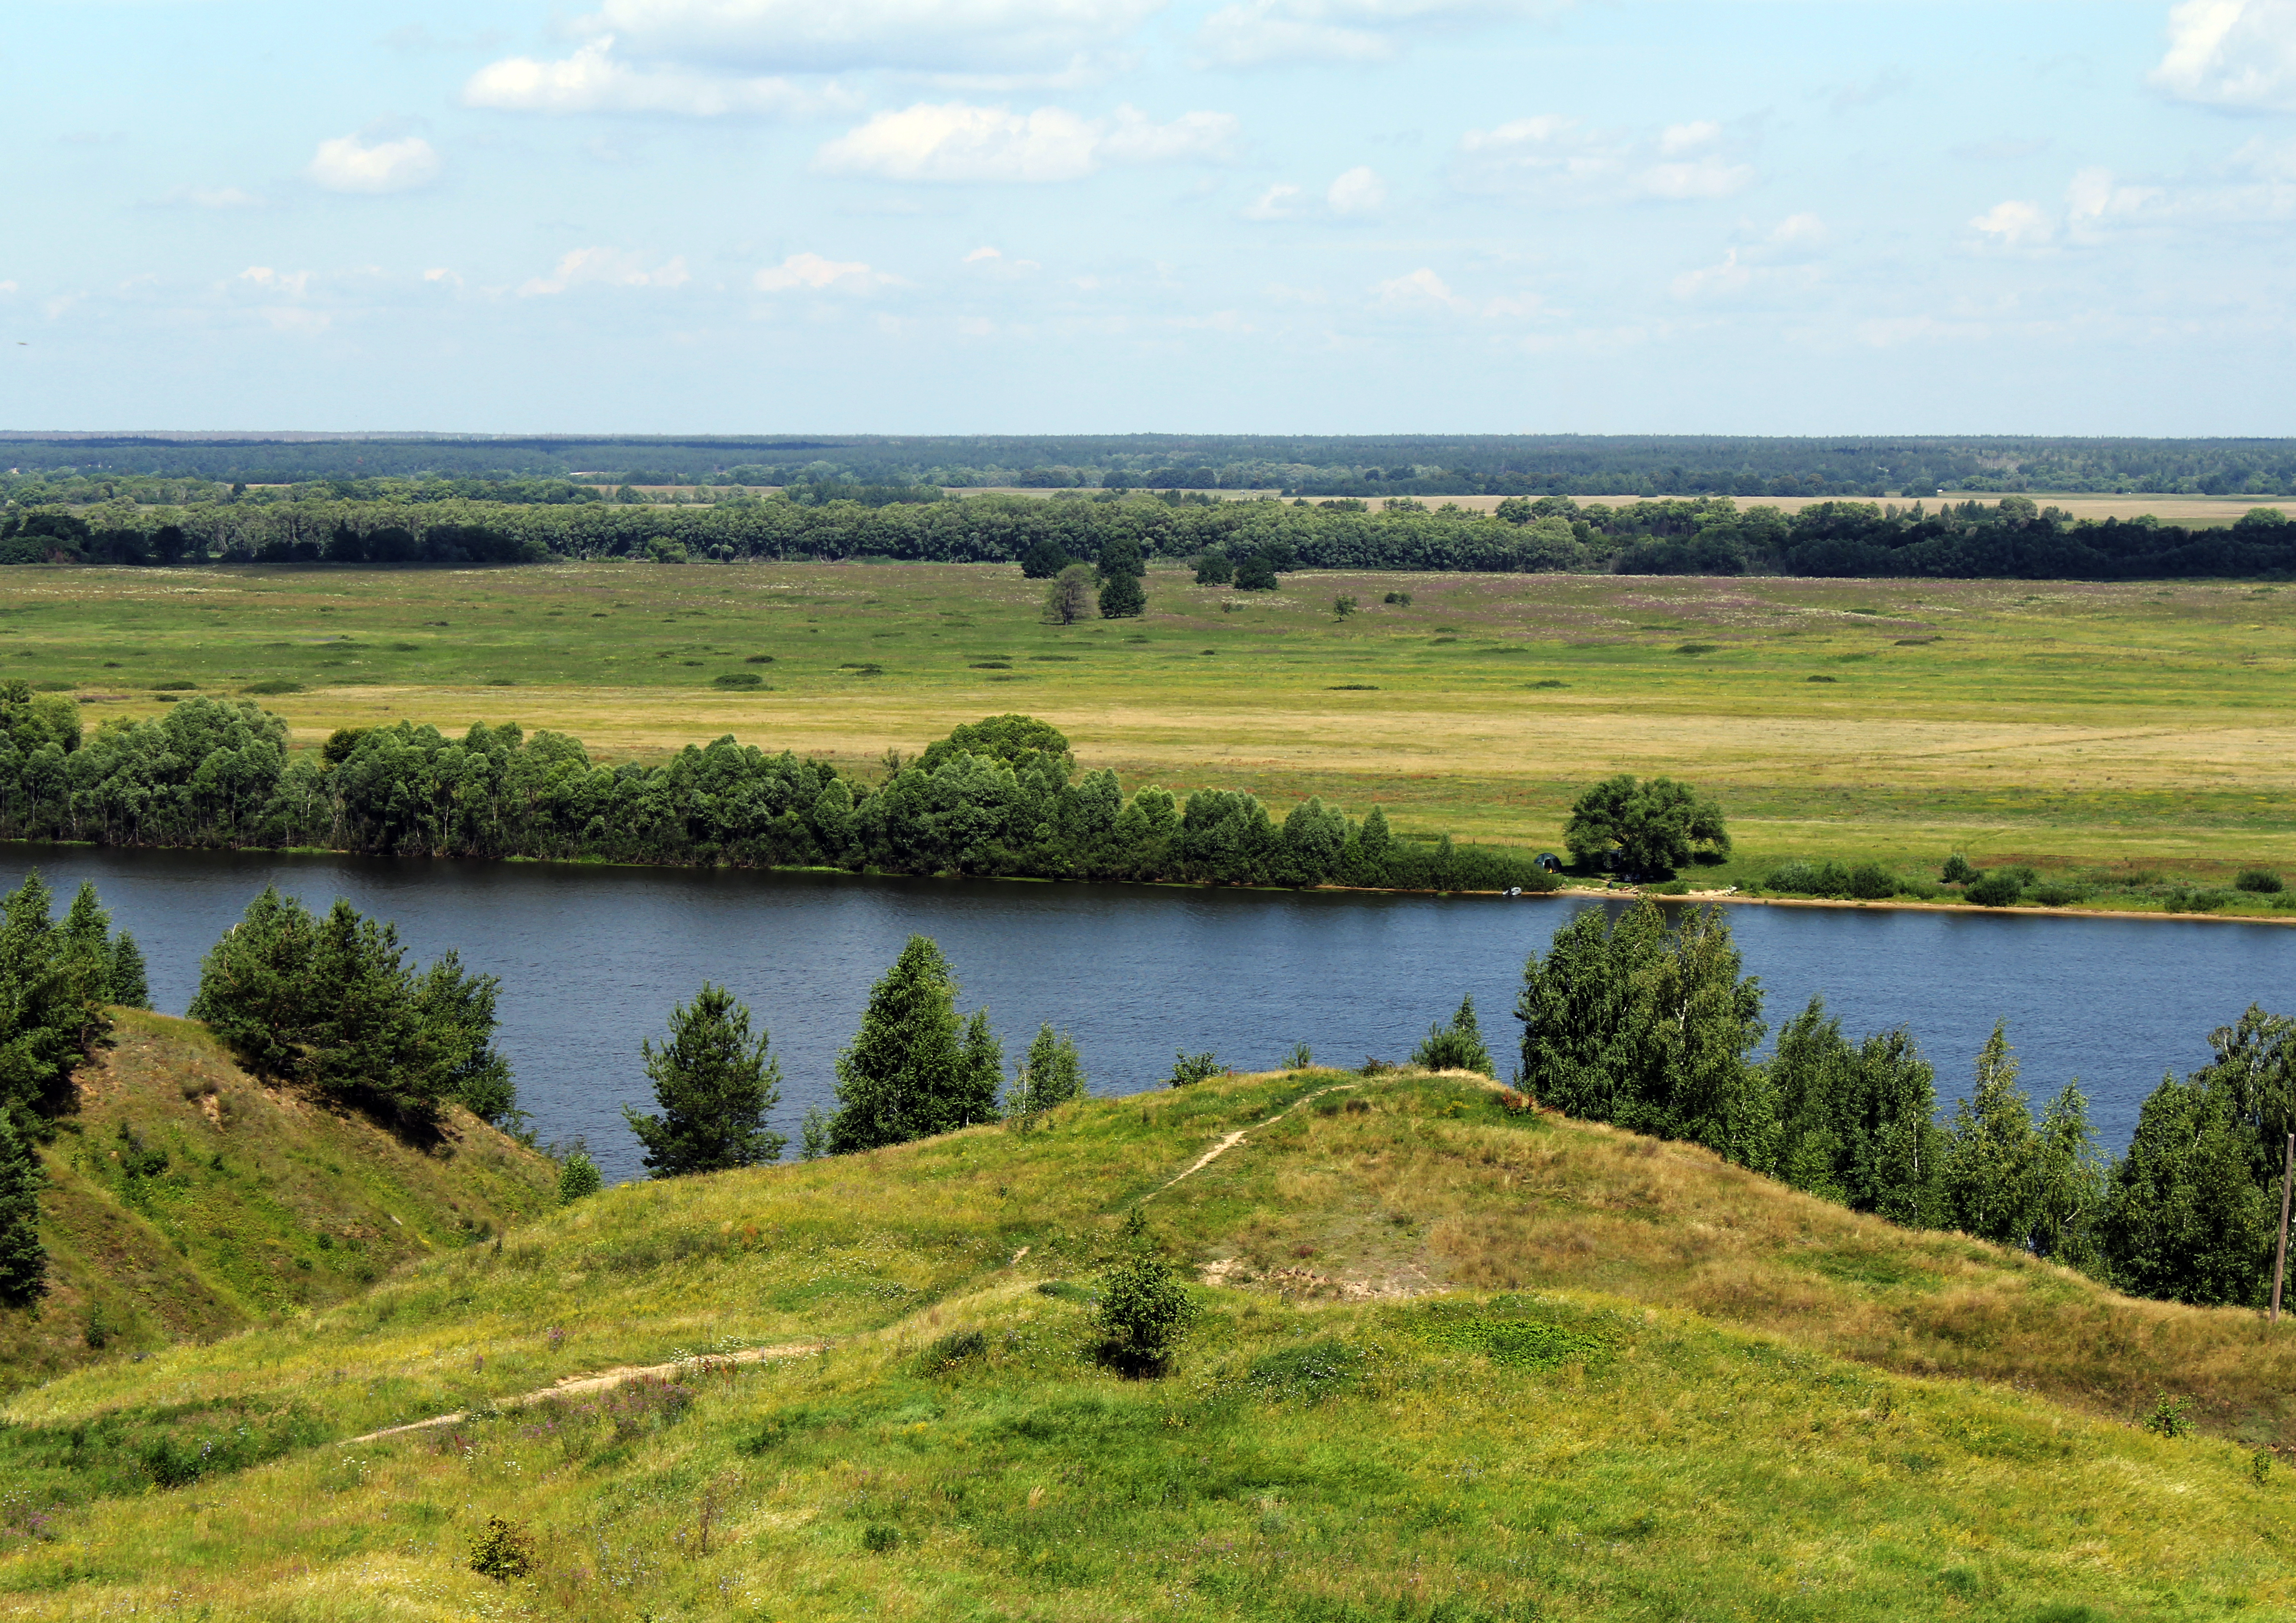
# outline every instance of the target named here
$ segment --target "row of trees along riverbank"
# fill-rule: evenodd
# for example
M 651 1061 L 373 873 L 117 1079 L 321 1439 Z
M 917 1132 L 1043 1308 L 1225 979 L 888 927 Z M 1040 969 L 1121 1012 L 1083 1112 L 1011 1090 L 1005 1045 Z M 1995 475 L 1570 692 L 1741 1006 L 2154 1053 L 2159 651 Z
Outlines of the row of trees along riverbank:
M 679 505 L 592 501 L 342 499 L 297 489 L 275 499 L 147 506 L 122 496 L 94 505 L 12 504 L 0 512 L 0 562 L 521 563 L 613 557 L 702 562 L 868 558 L 1002 563 L 1052 554 L 1095 562 L 1111 543 L 1128 543 L 1151 559 L 1267 559 L 1277 569 L 2105 579 L 2271 576 L 2296 572 L 2296 526 L 2279 509 L 2259 507 L 2228 528 L 2190 529 L 2150 520 L 2082 521 L 2018 495 L 1997 502 L 1816 503 L 1795 513 L 1721 496 L 1584 504 L 1567 496 L 1509 497 L 1492 514 L 1403 499 L 1230 500 L 1107 493 L 1075 499 L 996 496 L 943 498 L 938 490 L 853 488 L 848 496 L 804 492 Z
M 1205 789 L 1181 799 L 1152 786 L 1126 799 L 1112 771 L 1078 774 L 1066 738 L 1046 722 L 1011 714 L 958 727 L 874 785 L 785 751 L 775 756 L 726 737 L 653 766 L 594 764 L 579 741 L 559 734 L 476 725 L 458 739 L 414 725 L 337 733 L 319 753 L 290 753 L 285 721 L 247 701 L 186 700 L 155 719 L 111 725 L 85 737 L 68 698 L 0 684 L 0 837 L 134 846 L 331 848 L 360 853 L 772 867 L 829 866 L 879 872 L 1446 890 L 1554 888 L 1558 881 L 1519 853 L 1397 839 L 1376 807 L 1358 823 L 1313 799 L 1278 821 L 1249 792 Z

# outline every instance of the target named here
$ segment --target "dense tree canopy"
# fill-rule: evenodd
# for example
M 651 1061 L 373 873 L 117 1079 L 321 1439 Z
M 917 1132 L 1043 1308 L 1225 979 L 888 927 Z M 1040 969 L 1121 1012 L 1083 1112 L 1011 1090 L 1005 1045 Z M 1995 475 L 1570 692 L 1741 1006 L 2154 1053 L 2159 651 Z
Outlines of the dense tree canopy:
M 1575 802 L 1563 836 L 1576 863 L 1583 869 L 1597 869 L 1611 862 L 1631 873 L 1667 873 L 1689 863 L 1695 848 L 1724 855 L 1731 847 L 1718 806 L 1685 785 L 1662 776 L 1644 782 L 1623 773 L 1591 787 Z
M 644 1165 L 658 1178 L 726 1170 L 777 1160 L 788 1140 L 765 1127 L 766 1116 L 780 1102 L 779 1065 L 769 1057 L 767 1033 L 751 1034 L 750 1011 L 724 987 L 705 982 L 693 1003 L 677 1006 L 669 1015 L 668 1040 L 658 1049 L 650 1039 L 642 1043 L 642 1054 L 660 1112 L 645 1114 L 624 1106 L 624 1117 L 644 1149 Z

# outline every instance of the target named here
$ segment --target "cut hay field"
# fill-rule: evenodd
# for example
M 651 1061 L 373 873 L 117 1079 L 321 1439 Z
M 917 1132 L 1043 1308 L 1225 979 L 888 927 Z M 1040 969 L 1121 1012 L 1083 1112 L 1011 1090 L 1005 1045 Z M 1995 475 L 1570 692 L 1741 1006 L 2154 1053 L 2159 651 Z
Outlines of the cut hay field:
M 2296 1601 L 2296 1487 L 2284 1463 L 2292 1333 L 2250 1312 L 2134 1302 L 2048 1264 L 1947 1234 L 1906 1233 L 1724 1165 L 1706 1151 L 1504 1107 L 1480 1078 L 1304 1071 L 1062 1107 L 1035 1133 L 987 1127 L 865 1155 L 620 1188 L 394 1275 L 364 1297 L 223 1340 L 106 1363 L 12 1397 L 0 1428 L 0 1612 L 28 1619 L 829 1619 L 1318 1623 L 1488 1623 L 1667 1618 L 1875 1623 L 1910 1617 L 2063 1623 L 2284 1615 Z M 1202 1316 L 1163 1379 L 1119 1380 L 1092 1361 L 1088 1305 L 1132 1210 L 1195 1289 Z M 530 1570 L 500 1585 L 469 1570 L 472 1541 L 496 1516 L 530 1538 Z M 2164 1391 L 2191 1400 L 2192 1436 L 2152 1435 L 2139 1424 Z M 585 1389 L 600 1372 L 668 1363 L 676 1371 Z M 380 1430 L 452 1414 L 452 1423 L 376 1438 Z
M 1178 570 L 1152 572 L 1146 617 L 1060 627 L 1040 622 L 1040 586 L 1012 566 L 860 563 L 678 566 L 610 562 L 486 570 L 10 569 L 0 579 L 0 673 L 78 691 L 89 721 L 158 713 L 165 687 L 223 694 L 295 684 L 263 698 L 310 744 L 338 726 L 409 719 L 457 730 L 478 719 L 570 731 L 603 758 L 653 757 L 724 734 L 871 768 L 888 748 L 911 754 L 958 722 L 1007 709 L 1046 717 L 1070 735 L 1081 762 L 1138 785 L 1245 787 L 1282 807 L 1317 793 L 1357 813 L 1382 802 L 1403 829 L 1513 846 L 1553 847 L 1570 799 L 1590 780 L 1615 771 L 1675 774 L 1722 798 L 1741 850 L 1723 881 L 1789 856 L 1882 860 L 1929 870 L 1948 853 L 2038 865 L 2169 868 L 2215 881 L 2250 864 L 2296 868 L 2296 588 L 2235 583 L 2072 584 L 1358 573 L 1294 574 L 1269 595 L 1197 587 Z M 723 690 L 717 678 L 762 676 L 765 689 Z M 1363 609 L 1342 622 L 1331 606 L 1343 594 Z

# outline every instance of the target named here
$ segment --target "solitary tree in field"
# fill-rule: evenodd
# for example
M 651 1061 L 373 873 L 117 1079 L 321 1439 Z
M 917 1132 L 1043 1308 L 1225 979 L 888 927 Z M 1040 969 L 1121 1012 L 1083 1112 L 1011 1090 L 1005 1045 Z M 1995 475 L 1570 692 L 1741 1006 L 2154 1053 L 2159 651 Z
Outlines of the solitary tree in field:
M 1472 996 L 1465 996 L 1448 1025 L 1431 1025 L 1428 1037 L 1419 1045 L 1413 1055 L 1413 1062 L 1433 1070 L 1457 1070 L 1472 1071 L 1496 1078 L 1496 1066 L 1481 1036 Z
M 1086 1079 L 1075 1041 L 1045 1023 L 1031 1044 L 1006 1098 L 1009 1116 L 1026 1119 L 1083 1095 Z
M 983 1013 L 976 1013 L 969 1028 L 961 1023 L 955 1006 L 957 985 L 947 960 L 930 938 L 913 935 L 895 962 L 873 988 L 855 1040 L 836 1060 L 838 1110 L 827 1123 L 827 1151 L 845 1154 L 919 1138 L 996 1119 L 1002 1060 Z
M 1141 579 L 1136 576 L 1119 573 L 1107 577 L 1099 594 L 1099 611 L 1103 619 L 1136 618 L 1145 611 L 1146 600 Z
M 705 982 L 693 1004 L 675 1008 L 669 1018 L 669 1040 L 658 1049 L 647 1039 L 641 1047 L 660 1113 L 645 1115 L 624 1106 L 624 1117 L 645 1149 L 644 1165 L 656 1178 L 717 1171 L 777 1160 L 787 1139 L 765 1128 L 764 1118 L 780 1102 L 779 1066 L 767 1056 L 767 1033 L 750 1034 L 750 1012 L 726 988 Z
M 1054 623 L 1062 625 L 1071 624 L 1090 615 L 1095 608 L 1091 569 L 1080 563 L 1068 565 L 1054 577 L 1047 589 L 1045 603 L 1046 619 Z
M 1672 871 L 1688 862 L 1694 846 L 1726 854 L 1731 848 L 1718 806 L 1685 785 L 1662 776 L 1641 783 L 1632 775 L 1620 774 L 1590 788 L 1575 803 L 1563 837 L 1580 867 L 1595 866 L 1614 849 L 1625 867 L 1642 872 Z

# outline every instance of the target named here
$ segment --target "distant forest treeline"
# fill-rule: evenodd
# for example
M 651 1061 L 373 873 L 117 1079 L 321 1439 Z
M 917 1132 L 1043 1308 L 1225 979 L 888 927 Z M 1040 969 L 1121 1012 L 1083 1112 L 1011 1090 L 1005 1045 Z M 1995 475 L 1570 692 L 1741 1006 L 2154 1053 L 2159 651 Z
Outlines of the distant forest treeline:
M 592 437 L 176 438 L 159 436 L 17 437 L 0 440 L 0 467 L 28 475 L 151 476 L 262 486 L 376 478 L 584 480 L 644 486 L 679 483 L 778 485 L 839 480 L 873 485 L 1280 489 L 1288 495 L 1543 495 L 1933 497 L 1939 491 L 2296 495 L 2296 440 L 1930 437 L 1792 439 L 1706 436 L 1136 436 L 690 438 Z
M 85 840 L 116 846 L 331 848 L 363 853 L 494 858 L 515 857 L 674 865 L 823 866 L 893 873 L 1426 889 L 1553 889 L 1558 882 L 1521 854 L 1397 838 L 1376 807 L 1358 824 L 1312 799 L 1276 822 L 1250 793 L 1205 790 L 1185 799 L 1152 786 L 1126 800 L 1111 771 L 1078 775 L 1066 739 L 1047 724 L 1012 714 L 961 727 L 873 785 L 828 764 L 741 745 L 729 735 L 654 766 L 596 764 L 578 741 L 563 734 L 477 725 L 458 739 L 413 725 L 337 733 L 319 754 L 289 754 L 285 722 L 248 701 L 188 700 L 152 720 L 110 724 L 85 738 L 69 695 L 33 693 L 19 681 L 0 684 L 0 838 Z
M 881 558 L 959 562 L 1012 562 L 1033 553 L 1095 561 L 1111 543 L 1132 543 L 1149 557 L 1266 556 L 1275 568 L 1657 574 L 2124 579 L 2276 575 L 2296 571 L 2296 528 L 2277 509 L 2259 508 L 2230 527 L 2189 529 L 2149 520 L 2075 521 L 2024 496 L 1940 504 L 1816 503 L 1796 513 L 1718 496 L 1584 505 L 1567 496 L 1509 497 L 1491 515 L 1400 497 L 1373 504 L 1350 498 L 1236 500 L 1107 492 L 1063 499 L 989 496 L 950 500 L 921 487 L 805 486 L 764 498 L 739 492 L 709 503 L 596 499 L 596 492 L 545 484 L 523 500 L 505 487 L 480 500 L 450 485 L 409 484 L 400 488 L 306 487 L 198 501 L 174 488 L 156 505 L 119 489 L 94 503 L 14 502 L 0 512 L 0 563 L 45 562 L 540 562 L 563 559 L 648 558 L 665 562 Z

